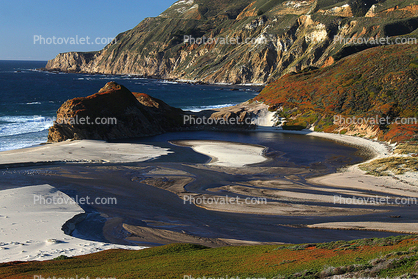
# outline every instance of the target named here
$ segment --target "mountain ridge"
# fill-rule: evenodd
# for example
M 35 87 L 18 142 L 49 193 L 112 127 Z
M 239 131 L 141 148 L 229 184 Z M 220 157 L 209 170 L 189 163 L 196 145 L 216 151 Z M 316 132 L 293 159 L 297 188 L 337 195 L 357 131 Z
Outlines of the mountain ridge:
M 410 0 L 405 1 L 351 0 L 346 1 L 318 0 L 269 1 L 265 0 L 231 0 L 225 1 L 179 0 L 157 17 L 145 19 L 135 27 L 119 34 L 115 42 L 96 52 L 72 52 L 59 54 L 47 63 L 45 69 L 72 72 L 114 74 L 125 74 L 208 83 L 242 83 L 265 84 L 273 81 L 285 74 L 311 67 L 321 67 L 330 65 L 341 58 L 373 46 L 365 44 L 357 46 L 343 44 L 334 40 L 335 36 L 347 39 L 360 38 L 379 38 L 401 36 L 417 37 L 418 19 L 418 1 Z M 196 38 L 206 37 L 212 39 L 233 38 L 240 42 L 251 41 L 251 44 L 199 44 L 184 41 L 184 35 Z

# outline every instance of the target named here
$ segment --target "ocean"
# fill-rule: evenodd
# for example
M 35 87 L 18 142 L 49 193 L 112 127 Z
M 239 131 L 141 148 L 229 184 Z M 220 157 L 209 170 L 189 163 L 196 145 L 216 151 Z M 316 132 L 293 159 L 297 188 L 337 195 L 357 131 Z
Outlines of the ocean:
M 47 141 L 48 128 L 52 125 L 57 110 L 66 100 L 78 97 L 84 97 L 95 93 L 109 81 L 116 81 L 134 92 L 146 93 L 154 97 L 161 99 L 172 106 L 195 111 L 228 106 L 240 103 L 252 98 L 258 94 L 255 88 L 242 86 L 232 88 L 228 86 L 189 84 L 167 81 L 124 76 L 55 73 L 36 70 L 45 66 L 47 61 L 0 61 L 0 81 L 1 85 L 0 98 L 0 151 L 10 150 L 28 147 L 40 144 Z

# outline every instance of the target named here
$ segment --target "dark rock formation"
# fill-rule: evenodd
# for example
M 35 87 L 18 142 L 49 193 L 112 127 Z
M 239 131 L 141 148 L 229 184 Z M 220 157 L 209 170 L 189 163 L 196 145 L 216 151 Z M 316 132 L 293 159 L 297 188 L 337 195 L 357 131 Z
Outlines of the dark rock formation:
M 57 142 L 69 139 L 99 139 L 106 140 L 113 139 L 132 138 L 153 135 L 175 130 L 181 126 L 182 122 L 182 110 L 171 107 L 162 101 L 151 97 L 145 94 L 132 93 L 125 87 L 114 82 L 109 82 L 97 93 L 87 97 L 76 98 L 65 102 L 57 111 L 57 119 L 53 126 L 49 129 L 48 142 Z

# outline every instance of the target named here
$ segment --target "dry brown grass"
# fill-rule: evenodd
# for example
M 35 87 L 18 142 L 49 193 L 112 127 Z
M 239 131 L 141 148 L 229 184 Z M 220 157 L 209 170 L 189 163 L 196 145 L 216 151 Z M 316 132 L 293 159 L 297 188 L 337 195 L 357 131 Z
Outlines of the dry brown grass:
M 402 143 L 404 144 L 399 144 L 396 148 L 394 152 L 396 154 L 418 154 L 418 144 L 416 143 Z
M 377 176 L 381 176 L 393 174 L 403 174 L 409 171 L 415 172 L 413 171 L 418 171 L 418 158 L 414 157 L 386 157 L 388 158 L 377 159 L 370 162 L 359 165 L 360 169 L 365 171 L 369 174 Z

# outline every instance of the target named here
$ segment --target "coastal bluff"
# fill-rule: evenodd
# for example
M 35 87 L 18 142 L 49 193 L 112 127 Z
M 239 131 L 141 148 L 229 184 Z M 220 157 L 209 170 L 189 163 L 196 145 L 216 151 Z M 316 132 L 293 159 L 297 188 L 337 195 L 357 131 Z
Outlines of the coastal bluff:
M 58 142 L 70 139 L 80 140 L 81 139 L 90 139 L 107 140 L 139 137 L 155 135 L 170 131 L 175 131 L 181 126 L 183 111 L 180 109 L 172 107 L 160 100 L 143 93 L 133 93 L 123 86 L 114 82 L 108 82 L 99 92 L 87 97 L 80 97 L 66 101 L 57 111 L 57 118 L 53 126 L 49 128 L 48 142 Z

